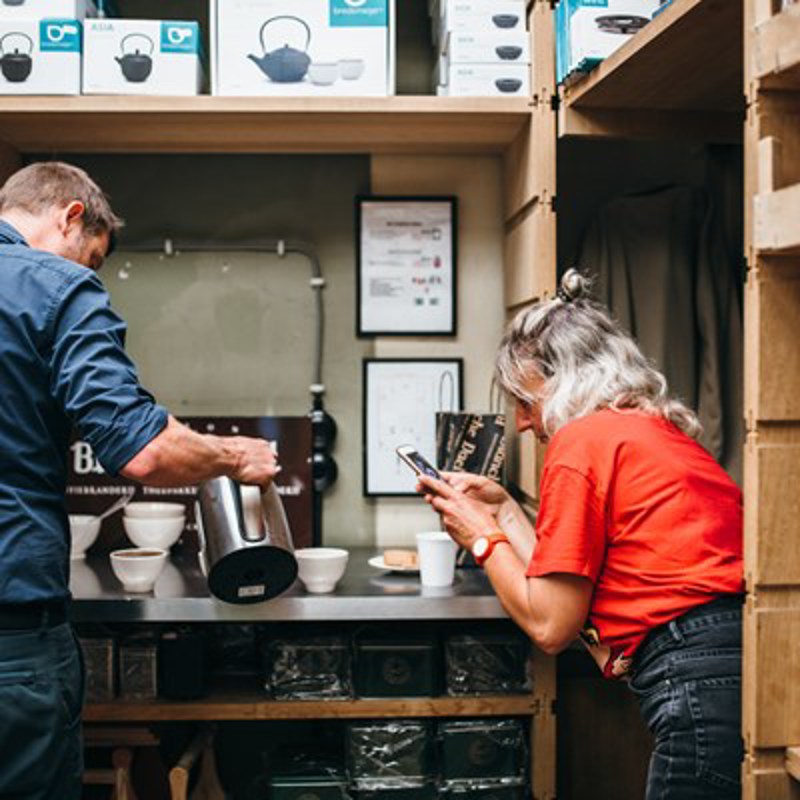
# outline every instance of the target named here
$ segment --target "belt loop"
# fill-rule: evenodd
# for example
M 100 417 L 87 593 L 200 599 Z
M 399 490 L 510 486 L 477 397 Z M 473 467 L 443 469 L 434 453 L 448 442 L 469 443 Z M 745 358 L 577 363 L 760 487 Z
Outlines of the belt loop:
M 684 638 L 682 633 L 679 627 L 677 620 L 673 620 L 669 622 L 668 627 L 671 635 L 676 642 L 683 644 L 684 642 Z
M 47 631 L 49 626 L 50 614 L 50 608 L 46 605 L 42 611 L 39 632 L 40 637 L 44 637 Z

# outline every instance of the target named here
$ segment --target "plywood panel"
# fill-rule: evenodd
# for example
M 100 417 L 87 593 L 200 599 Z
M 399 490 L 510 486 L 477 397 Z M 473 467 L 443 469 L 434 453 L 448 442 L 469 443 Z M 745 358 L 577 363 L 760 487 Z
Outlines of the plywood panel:
M 534 98 L 538 105 L 549 106 L 556 92 L 555 69 L 555 41 L 554 18 L 551 3 L 546 0 L 539 0 L 531 6 L 529 14 L 529 26 L 532 38 L 532 85 Z
M 748 586 L 751 590 L 759 586 L 800 585 L 800 425 L 794 426 L 781 426 L 776 430 L 762 430 L 749 433 L 745 452 L 745 568 Z
M 506 307 L 513 308 L 552 294 L 555 288 L 556 270 L 556 218 L 550 206 L 536 203 L 533 208 L 514 223 L 506 233 L 505 246 Z
M 759 421 L 782 421 L 800 419 L 800 348 L 798 344 L 798 325 L 800 305 L 800 271 L 796 268 L 800 261 L 785 260 L 780 263 L 760 262 L 760 269 L 750 273 L 745 294 L 745 378 L 745 413 L 749 428 L 753 430 Z
M 556 722 L 554 708 L 556 693 L 556 659 L 534 648 L 532 663 L 534 678 L 534 696 L 538 703 L 539 712 L 531 720 L 532 762 L 531 782 L 534 800 L 556 800 L 556 777 L 555 772 L 556 756 Z
M 786 771 L 785 752 L 782 748 L 768 750 L 760 750 L 747 754 L 743 767 L 743 800 L 800 800 L 800 784 L 793 781 Z
M 796 602 L 784 607 L 761 607 L 761 597 L 749 595 L 745 610 L 744 639 L 745 653 L 743 667 L 743 728 L 746 745 L 750 750 L 769 747 L 782 748 L 800 741 L 800 626 L 800 592 L 795 592 Z
M 791 254 L 800 255 L 800 183 L 780 190 L 757 195 L 754 201 L 754 238 L 753 243 L 756 251 L 777 254 Z M 765 174 L 768 166 L 764 165 L 760 168 L 759 180 L 768 180 L 773 176 Z

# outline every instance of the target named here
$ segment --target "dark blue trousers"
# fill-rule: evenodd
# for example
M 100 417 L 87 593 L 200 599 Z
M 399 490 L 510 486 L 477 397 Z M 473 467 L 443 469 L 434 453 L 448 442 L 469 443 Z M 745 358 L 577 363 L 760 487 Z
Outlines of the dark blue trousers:
M 81 794 L 82 750 L 80 727 L 83 687 L 82 662 L 78 645 L 68 623 L 54 627 L 20 631 L 0 631 L 0 800 L 79 800 Z
M 691 610 L 679 618 L 651 632 L 636 654 L 630 686 L 638 696 L 643 716 L 656 739 L 649 769 L 646 800 L 738 800 L 740 796 L 740 772 L 743 755 L 741 724 L 742 596 L 727 596 Z

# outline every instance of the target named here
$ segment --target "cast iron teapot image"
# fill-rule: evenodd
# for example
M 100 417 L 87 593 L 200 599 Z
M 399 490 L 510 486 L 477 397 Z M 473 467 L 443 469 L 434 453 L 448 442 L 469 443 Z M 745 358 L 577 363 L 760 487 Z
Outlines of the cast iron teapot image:
M 596 18 L 596 24 L 599 30 L 606 33 L 625 35 L 629 35 L 634 34 L 643 28 L 650 20 L 646 17 L 638 15 L 631 15 L 617 14 L 600 16 Z
M 311 62 L 308 50 L 311 39 L 311 30 L 305 21 L 297 17 L 291 16 L 277 16 L 265 21 L 261 27 L 259 37 L 263 53 L 260 57 L 252 54 L 248 55 L 249 59 L 255 63 L 270 80 L 279 83 L 288 83 L 301 82 L 305 77 Z M 264 40 L 264 34 L 266 27 L 278 20 L 292 20 L 306 29 L 306 43 L 303 51 L 286 45 L 268 53 Z
M 9 6 L 13 6 L 17 7 L 25 4 L 26 0 L 3 0 L 4 5 Z
M 120 65 L 123 74 L 127 81 L 135 83 L 141 83 L 147 80 L 151 73 L 153 64 L 152 57 L 154 49 L 154 43 L 147 35 L 140 33 L 132 33 L 122 38 L 120 45 L 122 56 L 114 58 Z M 133 38 L 138 38 L 146 41 L 149 49 L 149 53 L 142 53 L 138 47 L 132 52 L 126 51 L 126 42 Z
M 31 74 L 33 63 L 31 55 L 34 47 L 32 39 L 24 33 L 18 32 L 9 32 L 0 39 L 0 70 L 7 81 L 14 83 L 24 82 Z M 14 36 L 27 40 L 29 50 L 21 53 L 16 46 L 12 53 L 5 50 L 5 40 Z

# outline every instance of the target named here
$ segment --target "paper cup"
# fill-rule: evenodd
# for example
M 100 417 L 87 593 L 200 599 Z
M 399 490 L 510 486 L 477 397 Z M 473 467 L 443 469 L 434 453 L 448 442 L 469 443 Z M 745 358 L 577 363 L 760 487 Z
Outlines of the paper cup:
M 444 587 L 452 585 L 454 580 L 456 554 L 458 549 L 456 544 L 446 532 L 430 532 L 418 533 L 416 537 L 420 570 L 420 579 L 423 586 L 434 587 Z

